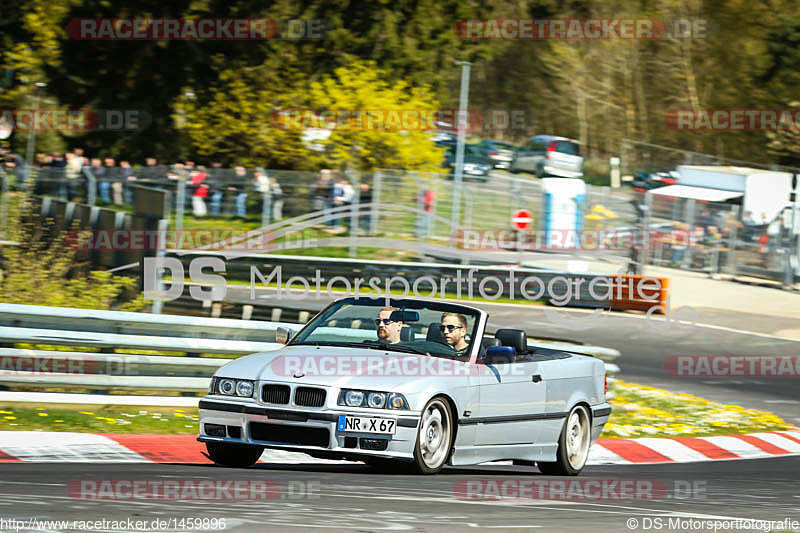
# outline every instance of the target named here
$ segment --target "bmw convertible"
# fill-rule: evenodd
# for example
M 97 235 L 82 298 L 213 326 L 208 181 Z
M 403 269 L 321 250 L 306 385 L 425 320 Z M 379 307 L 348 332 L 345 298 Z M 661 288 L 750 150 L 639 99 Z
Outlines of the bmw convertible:
M 585 466 L 592 442 L 599 436 L 612 410 L 606 399 L 606 376 L 603 361 L 581 354 L 529 344 L 526 332 L 520 329 L 500 329 L 489 335 L 487 312 L 472 307 L 438 301 L 352 297 L 334 301 L 296 332 L 279 327 L 276 336 L 283 348 L 239 358 L 219 368 L 212 379 L 208 394 L 199 402 L 200 440 L 206 444 L 209 457 L 219 465 L 243 467 L 256 463 L 266 448 L 303 452 L 319 458 L 361 461 L 374 465 L 406 463 L 422 474 L 438 473 L 445 465 L 469 465 L 508 459 L 519 465 L 536 465 L 544 474 L 577 476 Z

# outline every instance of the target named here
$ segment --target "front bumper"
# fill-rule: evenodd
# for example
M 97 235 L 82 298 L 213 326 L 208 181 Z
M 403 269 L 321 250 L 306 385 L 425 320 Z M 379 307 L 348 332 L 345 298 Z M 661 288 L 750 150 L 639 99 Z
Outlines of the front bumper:
M 415 446 L 420 415 L 411 411 L 390 411 L 374 409 L 324 408 L 286 408 L 268 407 L 252 402 L 239 402 L 202 399 L 199 406 L 200 435 L 197 439 L 202 442 L 223 442 L 256 445 L 279 449 L 318 453 L 331 456 L 371 456 L 404 459 L 412 459 Z M 396 420 L 396 433 L 391 435 L 339 431 L 337 424 L 340 415 L 376 417 Z M 206 423 L 227 427 L 226 436 L 212 436 L 206 433 Z M 370 449 L 363 446 L 383 440 L 387 440 L 385 449 Z M 313 433 L 314 444 L 310 444 L 305 437 Z M 230 428 L 240 428 L 238 432 Z

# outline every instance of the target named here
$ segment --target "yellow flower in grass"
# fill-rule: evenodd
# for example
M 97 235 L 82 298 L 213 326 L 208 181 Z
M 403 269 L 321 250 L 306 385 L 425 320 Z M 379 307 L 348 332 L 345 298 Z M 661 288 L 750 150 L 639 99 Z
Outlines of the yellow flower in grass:
M 54 423 L 62 423 L 65 421 L 61 420 L 54 420 Z
M 16 417 L 12 416 L 5 416 L 4 419 L 7 420 L 16 420 Z
M 78 413 L 85 415 L 89 415 L 94 416 L 94 413 L 92 412 L 81 411 Z
M 50 416 L 46 413 L 38 413 L 38 416 L 43 417 L 45 417 Z

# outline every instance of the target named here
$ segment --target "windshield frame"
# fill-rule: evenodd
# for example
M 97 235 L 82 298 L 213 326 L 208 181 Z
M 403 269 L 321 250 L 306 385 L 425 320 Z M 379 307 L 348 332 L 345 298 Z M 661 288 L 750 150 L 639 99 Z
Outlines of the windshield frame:
M 455 303 L 434 300 L 393 298 L 347 297 L 332 302 L 310 320 L 287 342 L 286 346 L 306 345 L 303 341 L 312 331 L 344 305 L 363 305 L 379 308 L 390 306 L 411 310 L 425 308 L 431 310 L 445 312 L 458 312 L 475 316 L 475 322 L 472 329 L 470 343 L 468 350 L 470 364 L 474 363 L 479 351 L 489 314 L 477 308 Z M 382 346 L 388 351 L 392 351 L 390 343 Z M 402 350 L 393 350 L 399 353 L 409 353 Z M 445 357 L 445 355 L 431 354 L 436 357 Z M 346 347 L 345 340 L 341 344 Z M 314 344 L 311 340 L 308 345 Z

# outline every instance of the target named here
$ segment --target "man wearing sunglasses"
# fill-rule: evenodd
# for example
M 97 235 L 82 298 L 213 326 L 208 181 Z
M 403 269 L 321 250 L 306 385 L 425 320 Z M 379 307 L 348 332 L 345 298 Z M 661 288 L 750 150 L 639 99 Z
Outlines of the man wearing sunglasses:
M 447 312 L 442 314 L 440 329 L 443 337 L 452 348 L 456 350 L 458 356 L 463 356 L 468 355 L 467 351 L 470 344 L 466 341 L 467 329 L 467 319 L 463 314 Z
M 389 344 L 394 344 L 400 342 L 401 338 L 400 339 L 401 330 L 404 325 L 402 321 L 391 321 L 390 318 L 392 312 L 398 310 L 398 308 L 392 307 L 385 307 L 380 310 L 378 317 L 375 320 L 377 331 L 377 335 L 380 341 Z

